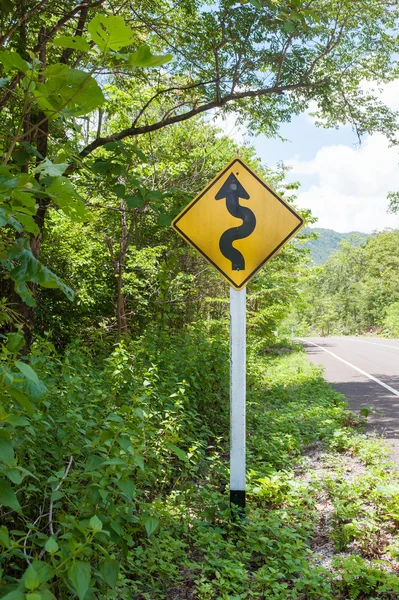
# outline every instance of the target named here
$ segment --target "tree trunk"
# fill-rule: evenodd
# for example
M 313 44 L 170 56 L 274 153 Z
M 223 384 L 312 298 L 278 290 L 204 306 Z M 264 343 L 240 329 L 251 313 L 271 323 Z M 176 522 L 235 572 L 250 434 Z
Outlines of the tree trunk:
M 36 148 L 43 158 L 37 157 L 36 162 L 37 165 L 41 163 L 42 159 L 46 158 L 48 151 L 48 120 L 46 120 L 44 112 L 32 113 L 29 107 L 23 116 L 24 122 L 24 130 L 28 132 L 33 124 L 38 123 L 42 123 L 29 138 L 25 137 L 25 141 L 29 143 L 35 143 Z M 34 219 L 39 229 L 38 236 L 30 235 L 30 247 L 33 255 L 37 260 L 40 255 L 46 213 L 50 202 L 50 198 L 39 199 L 37 212 Z M 24 323 L 24 330 L 27 349 L 30 347 L 33 337 L 35 321 L 35 307 L 29 306 L 17 296 L 18 312 L 22 316 Z M 44 69 L 46 65 L 46 45 L 43 43 L 40 53 L 40 59 Z M 37 285 L 33 283 L 27 283 L 28 286 L 34 298 L 36 297 Z M 38 42 L 41 43 L 46 37 L 46 30 L 43 28 L 39 31 Z M 40 74 L 39 79 L 40 83 L 45 83 L 45 78 Z M 35 176 L 39 181 L 39 174 Z M 34 141 L 30 137 L 35 137 Z
M 121 229 L 121 238 L 118 259 L 115 258 L 113 247 L 112 240 L 106 236 L 105 241 L 109 251 L 111 260 L 117 280 L 117 284 L 116 315 L 118 335 L 120 338 L 122 334 L 128 334 L 129 330 L 126 312 L 126 298 L 122 291 L 123 287 L 123 277 L 125 269 L 126 257 L 130 242 L 135 220 L 133 217 L 128 228 L 127 213 L 125 200 L 121 198 L 120 205 Z
M 122 334 L 128 334 L 128 326 L 126 314 L 126 299 L 122 291 L 123 277 L 123 270 L 121 269 L 118 277 L 117 284 L 117 307 L 116 311 L 118 332 L 118 336 L 121 337 Z

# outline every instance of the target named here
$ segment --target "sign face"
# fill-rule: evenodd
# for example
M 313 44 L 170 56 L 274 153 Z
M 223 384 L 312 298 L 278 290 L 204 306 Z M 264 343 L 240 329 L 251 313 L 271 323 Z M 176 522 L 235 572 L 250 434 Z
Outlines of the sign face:
M 172 222 L 172 227 L 210 262 L 225 278 L 232 287 L 238 290 L 242 289 L 261 267 L 279 251 L 304 224 L 303 218 L 285 201 L 253 172 L 240 158 L 236 158 L 219 173 L 213 180 Z

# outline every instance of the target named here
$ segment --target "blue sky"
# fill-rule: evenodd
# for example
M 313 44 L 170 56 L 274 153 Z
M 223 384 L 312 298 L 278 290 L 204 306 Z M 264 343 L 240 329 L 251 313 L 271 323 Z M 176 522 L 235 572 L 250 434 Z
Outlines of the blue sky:
M 251 143 L 256 147 L 258 154 L 262 157 L 266 164 L 271 166 L 275 165 L 278 160 L 287 161 L 295 157 L 302 160 L 311 160 L 322 146 L 329 145 L 343 144 L 353 146 L 357 145 L 357 139 L 349 127 L 343 127 L 338 130 L 334 129 L 327 130 L 315 126 L 306 114 L 293 118 L 291 123 L 283 123 L 280 131 L 281 137 L 289 141 L 271 140 L 262 135 L 255 138 L 250 139 Z
M 388 201 L 387 197 L 388 191 L 399 191 L 399 155 L 398 148 L 389 147 L 387 140 L 380 134 L 365 137 L 360 147 L 356 136 L 349 126 L 329 130 L 317 127 L 309 114 L 303 114 L 282 125 L 280 134 L 289 141 L 269 139 L 262 135 L 252 138 L 246 135 L 245 127 L 236 127 L 234 114 L 229 116 L 226 122 L 216 118 L 217 124 L 223 128 L 224 132 L 241 142 L 245 140 L 256 147 L 258 154 L 267 166 L 272 167 L 282 161 L 291 168 L 288 178 L 293 181 L 299 181 L 301 185 L 298 195 L 298 207 L 309 208 L 318 219 L 316 226 L 330 228 L 340 232 L 359 231 L 368 233 L 386 228 L 399 228 L 399 216 L 387 214 Z M 382 99 L 394 109 L 399 110 L 399 80 L 385 86 L 382 92 Z

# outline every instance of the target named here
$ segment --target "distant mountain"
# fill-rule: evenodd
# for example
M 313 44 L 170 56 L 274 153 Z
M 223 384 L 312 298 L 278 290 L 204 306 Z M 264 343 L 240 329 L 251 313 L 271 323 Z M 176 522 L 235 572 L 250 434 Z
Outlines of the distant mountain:
M 335 250 L 339 249 L 339 244 L 342 240 L 346 240 L 352 236 L 358 236 L 361 241 L 365 241 L 367 237 L 367 234 L 359 232 L 340 233 L 330 229 L 318 228 L 305 228 L 303 232 L 310 231 L 320 234 L 317 240 L 310 240 L 303 246 L 310 249 L 313 262 L 313 264 L 318 265 L 324 264 L 329 257 Z

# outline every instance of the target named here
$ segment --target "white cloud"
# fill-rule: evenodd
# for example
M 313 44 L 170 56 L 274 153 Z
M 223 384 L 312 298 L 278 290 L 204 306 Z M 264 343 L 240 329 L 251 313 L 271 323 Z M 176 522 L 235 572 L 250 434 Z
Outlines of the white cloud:
M 386 212 L 388 204 L 387 195 L 389 191 L 399 191 L 399 158 L 397 149 L 390 147 L 384 136 L 377 134 L 367 138 L 363 145 L 358 149 L 343 145 L 324 146 L 318 151 L 314 159 L 308 161 L 292 160 L 287 162 L 292 167 L 291 178 L 302 180 L 301 176 L 312 176 L 313 183 L 298 196 L 299 206 L 310 209 L 319 220 L 317 226 L 334 229 L 341 232 L 354 230 L 368 232 L 386 227 L 399 227 L 399 218 Z
M 387 195 L 389 191 L 399 191 L 399 157 L 398 148 L 390 147 L 385 137 L 379 134 L 366 137 L 361 147 L 340 144 L 321 147 L 312 160 L 301 160 L 301 152 L 290 159 L 283 162 L 292 167 L 289 179 L 302 181 L 302 191 L 298 196 L 299 207 L 310 208 L 318 220 L 317 226 L 329 228 L 342 232 L 355 231 L 370 232 L 388 227 L 399 228 L 399 217 L 387 213 L 388 204 Z M 245 144 L 248 140 L 245 126 L 237 123 L 238 115 L 233 113 L 222 115 L 216 111 L 212 115 L 212 122 L 222 129 L 224 134 L 232 138 L 239 144 Z M 394 110 L 399 110 L 399 79 L 381 86 L 373 82 L 364 82 L 363 90 L 374 90 L 381 100 Z M 304 148 L 314 131 L 315 119 L 309 114 L 318 109 L 313 102 L 304 115 L 308 124 L 308 132 L 302 130 Z M 339 128 L 343 132 L 351 128 L 347 126 Z M 273 144 L 273 140 L 268 140 L 267 144 Z M 262 157 L 262 148 L 258 149 Z M 280 158 L 277 152 L 276 161 Z M 276 146 L 280 152 L 282 147 Z M 291 127 L 295 128 L 294 120 Z
M 382 86 L 381 100 L 385 103 L 391 108 L 395 110 L 399 110 L 399 80 L 396 80 Z

